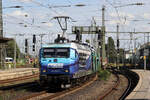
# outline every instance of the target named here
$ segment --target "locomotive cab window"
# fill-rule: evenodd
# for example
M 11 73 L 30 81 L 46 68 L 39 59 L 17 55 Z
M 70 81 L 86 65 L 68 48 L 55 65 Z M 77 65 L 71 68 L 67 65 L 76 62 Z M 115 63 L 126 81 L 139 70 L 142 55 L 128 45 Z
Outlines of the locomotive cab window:
M 58 48 L 60 49 L 56 49 L 56 54 L 58 58 L 68 58 L 69 56 L 69 49 L 65 48 Z
M 51 48 L 45 48 L 43 51 L 43 57 L 46 58 L 55 57 L 55 49 Z
M 70 54 L 69 48 L 44 48 L 43 53 L 43 57 L 46 58 L 69 58 L 69 52 Z

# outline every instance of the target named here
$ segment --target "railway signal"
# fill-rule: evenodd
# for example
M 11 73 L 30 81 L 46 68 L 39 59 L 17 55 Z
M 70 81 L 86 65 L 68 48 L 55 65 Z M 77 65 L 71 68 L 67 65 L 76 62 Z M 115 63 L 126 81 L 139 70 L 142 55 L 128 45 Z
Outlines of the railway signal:
M 36 39 L 36 35 L 34 33 L 33 38 L 33 46 L 32 51 L 35 52 L 35 47 Z
M 36 36 L 37 35 L 33 34 L 33 43 L 32 50 L 34 53 L 35 56 L 35 48 L 36 40 Z M 34 62 L 33 66 L 36 67 L 35 59 L 34 58 Z
M 35 51 L 35 45 L 33 45 L 33 47 L 32 51 L 36 52 Z
M 29 40 L 25 39 L 25 52 L 27 55 L 28 51 L 28 41 Z
M 33 42 L 35 45 L 36 41 L 36 35 L 34 33 L 33 38 Z
M 98 41 L 99 39 L 98 43 L 100 47 L 101 45 L 101 41 L 100 41 L 102 37 L 101 33 L 102 35 L 101 31 L 102 32 L 99 28 L 99 31 L 98 29 L 96 33 L 98 33 Z

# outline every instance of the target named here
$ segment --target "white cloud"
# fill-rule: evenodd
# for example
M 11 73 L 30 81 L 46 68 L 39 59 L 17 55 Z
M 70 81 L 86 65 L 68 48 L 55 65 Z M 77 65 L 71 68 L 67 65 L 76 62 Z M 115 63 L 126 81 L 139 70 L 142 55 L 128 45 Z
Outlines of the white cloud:
M 143 18 L 148 19 L 150 19 L 150 13 L 144 13 Z
M 150 29 L 149 25 L 143 25 L 138 27 L 141 27 L 139 28 L 146 31 L 150 31 Z
M 55 11 L 51 12 L 51 15 L 54 16 L 69 16 L 66 12 L 57 10 L 55 13 Z
M 135 16 L 129 13 L 122 12 L 118 12 L 118 14 L 115 12 L 108 14 L 112 17 L 114 17 L 118 20 L 113 20 L 108 23 L 111 25 L 115 24 L 116 25 L 117 24 L 124 25 L 128 26 L 130 23 L 131 22 L 125 19 L 134 19 L 135 17 Z M 119 17 L 118 19 L 118 15 L 119 13 Z
M 18 1 L 25 2 L 31 2 L 33 0 L 20 0 Z
M 125 17 L 132 19 L 136 17 L 135 16 L 129 13 L 121 12 L 120 12 L 117 14 L 118 13 L 114 12 L 109 14 L 111 15 L 109 16 L 114 17 L 118 17 L 118 15 L 119 13 L 119 16 L 124 18 Z
M 29 16 L 29 14 L 20 10 L 17 10 L 8 15 L 15 16 L 27 16 L 25 15 Z
M 14 1 L 25 2 L 31 2 L 33 0 L 11 0 Z
M 51 23 L 44 23 L 45 26 L 52 27 L 54 25 Z
M 127 25 L 127 27 L 130 23 L 130 21 L 124 21 L 116 20 L 112 20 L 108 22 L 108 24 L 113 25 L 119 24 L 122 25 Z

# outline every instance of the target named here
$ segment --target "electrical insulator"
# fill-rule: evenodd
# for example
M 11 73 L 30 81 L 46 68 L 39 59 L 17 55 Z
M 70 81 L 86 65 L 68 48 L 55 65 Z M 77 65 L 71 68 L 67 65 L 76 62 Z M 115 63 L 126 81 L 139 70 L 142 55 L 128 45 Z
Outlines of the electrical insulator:
M 36 35 L 33 35 L 33 43 L 36 43 Z

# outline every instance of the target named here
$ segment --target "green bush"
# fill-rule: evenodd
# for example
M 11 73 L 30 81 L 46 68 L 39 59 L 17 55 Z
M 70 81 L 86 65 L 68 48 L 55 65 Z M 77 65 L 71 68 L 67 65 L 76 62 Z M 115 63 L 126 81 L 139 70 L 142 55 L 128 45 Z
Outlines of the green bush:
M 98 76 L 100 80 L 106 80 L 110 77 L 111 73 L 107 70 L 101 70 L 98 72 Z

